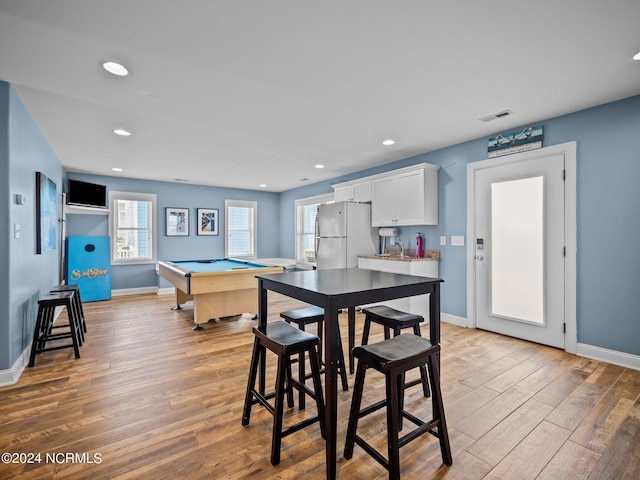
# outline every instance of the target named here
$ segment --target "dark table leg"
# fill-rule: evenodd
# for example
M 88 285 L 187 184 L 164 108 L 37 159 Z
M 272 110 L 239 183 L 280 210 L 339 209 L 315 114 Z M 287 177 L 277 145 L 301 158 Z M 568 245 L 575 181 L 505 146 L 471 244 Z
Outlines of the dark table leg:
M 267 324 L 267 289 L 264 287 L 262 279 L 258 279 L 258 311 L 258 320 L 259 324 Z M 259 379 L 258 390 L 261 394 L 265 394 L 266 376 L 266 371 L 265 352 L 263 352 L 259 361 Z
M 352 375 L 354 372 L 354 361 L 353 350 L 355 346 L 355 307 L 350 307 L 348 310 L 348 332 L 349 354 L 349 370 Z
M 440 344 L 440 283 L 434 283 L 432 292 L 430 293 L 429 314 L 430 340 L 432 344 Z M 437 369 L 441 372 L 440 365 L 440 352 L 436 356 Z M 437 402 L 432 402 L 432 410 L 433 418 L 437 415 L 435 403 Z
M 331 480 L 336 479 L 337 469 L 337 426 L 338 374 L 339 342 L 338 305 L 330 299 L 324 307 L 325 315 L 325 365 L 325 418 L 326 464 L 326 479 Z
M 432 292 L 430 292 L 429 313 L 430 341 L 434 344 L 440 343 L 440 283 L 434 283 L 432 285 Z

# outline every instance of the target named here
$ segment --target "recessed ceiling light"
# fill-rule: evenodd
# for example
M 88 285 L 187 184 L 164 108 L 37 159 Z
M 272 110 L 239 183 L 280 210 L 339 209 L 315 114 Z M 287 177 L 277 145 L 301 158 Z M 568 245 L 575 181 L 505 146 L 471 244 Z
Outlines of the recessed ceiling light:
M 125 76 L 129 73 L 127 68 L 117 62 L 107 61 L 102 64 L 103 68 L 110 73 L 117 76 Z
M 123 129 L 114 129 L 113 132 L 114 133 L 121 136 L 129 136 L 132 134 L 128 131 Z
M 640 61 L 640 52 L 638 52 L 638 53 L 634 55 L 633 59 L 639 61 Z
M 113 166 L 112 171 L 117 172 L 122 172 L 123 170 L 123 169 L 118 167 L 114 167 Z
M 316 163 L 315 168 L 320 169 L 324 168 L 324 165 L 322 164 L 317 164 Z
M 265 184 L 261 184 L 258 186 L 263 188 L 268 186 Z
M 382 142 L 384 146 L 390 146 L 396 143 L 395 142 L 393 139 L 387 139 Z

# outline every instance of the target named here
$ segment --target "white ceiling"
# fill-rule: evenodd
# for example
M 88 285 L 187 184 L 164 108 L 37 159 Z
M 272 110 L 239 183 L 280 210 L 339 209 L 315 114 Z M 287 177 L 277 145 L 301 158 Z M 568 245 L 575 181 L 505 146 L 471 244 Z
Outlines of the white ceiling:
M 481 0 L 331 0 L 319 1 L 291 0 L 0 0 L 0 79 L 12 84 L 67 171 L 167 181 L 182 179 L 198 184 L 254 189 L 281 191 L 342 175 L 627 97 L 640 94 L 640 62 L 631 59 L 640 49 L 640 1 L 636 0 Z M 130 77 L 113 77 L 100 68 L 104 60 L 120 61 L 132 71 Z M 509 109 L 514 115 L 485 123 L 478 118 Z M 113 128 L 126 128 L 134 133 L 126 138 L 112 134 Z M 386 137 L 397 140 L 391 148 L 381 145 Z M 111 167 L 124 168 L 123 173 L 112 172 Z

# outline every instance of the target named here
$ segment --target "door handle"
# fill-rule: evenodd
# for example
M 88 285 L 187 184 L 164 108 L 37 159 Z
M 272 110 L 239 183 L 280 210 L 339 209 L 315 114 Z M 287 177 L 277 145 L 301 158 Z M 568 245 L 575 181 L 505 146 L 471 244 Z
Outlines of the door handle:
M 476 258 L 478 260 L 483 260 L 483 255 L 476 255 L 475 259 Z

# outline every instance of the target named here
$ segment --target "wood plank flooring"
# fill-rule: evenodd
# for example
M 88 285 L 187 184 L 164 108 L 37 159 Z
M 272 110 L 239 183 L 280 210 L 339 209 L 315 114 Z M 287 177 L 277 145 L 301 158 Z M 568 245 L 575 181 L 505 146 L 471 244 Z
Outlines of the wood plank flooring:
M 253 408 L 250 427 L 241 427 L 241 415 L 255 322 L 242 316 L 206 324 L 202 331 L 192 331 L 192 310 L 171 311 L 173 296 L 140 295 L 84 304 L 89 331 L 79 359 L 74 359 L 72 348 L 37 355 L 35 368 L 26 369 L 16 385 L 0 388 L 0 451 L 16 453 L 17 463 L 0 463 L 0 479 L 324 479 L 324 447 L 317 424 L 284 439 L 280 466 L 269 465 L 272 417 L 262 408 Z M 562 351 L 486 332 L 442 324 L 442 372 L 444 400 L 454 462 L 450 468 L 442 464 L 437 439 L 427 434 L 401 449 L 403 479 L 640 479 L 640 372 L 568 354 Z M 387 479 L 387 472 L 357 446 L 352 460 L 338 459 L 339 479 Z M 362 420 L 358 431 L 385 451 L 385 420 L 383 411 Z M 339 392 L 338 451 L 342 451 L 352 391 Z M 407 392 L 407 409 L 427 419 L 431 405 L 417 386 Z M 367 376 L 364 404 L 383 397 L 383 379 L 372 372 Z M 278 318 L 278 312 L 301 304 L 270 293 L 270 320 Z M 292 422 L 308 413 L 289 410 L 285 422 Z M 343 342 L 346 346 L 346 314 L 341 317 Z M 375 330 L 371 341 L 382 340 L 382 331 Z M 363 315 L 357 314 L 358 336 L 361 332 Z M 315 407 L 307 402 L 309 415 Z

